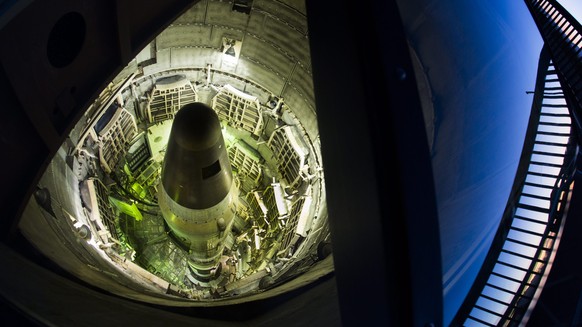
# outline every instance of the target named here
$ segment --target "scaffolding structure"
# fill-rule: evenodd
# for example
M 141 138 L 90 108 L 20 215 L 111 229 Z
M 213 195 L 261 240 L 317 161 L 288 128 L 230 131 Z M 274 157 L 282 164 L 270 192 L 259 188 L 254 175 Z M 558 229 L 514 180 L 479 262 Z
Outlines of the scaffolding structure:
M 196 90 L 187 78 L 183 75 L 174 75 L 158 79 L 154 87 L 149 95 L 146 109 L 147 121 L 151 124 L 156 124 L 168 120 L 173 119 L 177 111 L 186 104 L 193 103 L 198 101 L 198 96 Z
M 257 136 L 261 135 L 264 125 L 261 105 L 257 97 L 250 95 L 238 90 L 232 86 L 227 84 L 220 88 L 217 94 L 212 98 L 212 107 L 217 113 L 220 120 L 224 121 L 231 127 L 246 131 Z
M 278 169 L 282 176 L 289 186 L 297 186 L 298 184 L 306 179 L 304 172 L 308 170 L 307 158 L 309 153 L 307 146 L 306 146 L 296 130 L 291 126 L 283 126 L 273 132 L 268 142 L 269 147 L 276 157 L 278 165 Z
M 228 149 L 228 154 L 231 165 L 233 169 L 237 174 L 240 182 L 241 191 L 245 193 L 248 192 L 258 184 L 262 176 L 262 172 L 261 163 L 262 159 L 259 153 L 242 140 L 239 141 L 231 145 Z
M 99 142 L 99 157 L 101 166 L 106 173 L 111 173 L 119 161 L 125 154 L 129 145 L 137 134 L 138 132 L 136 123 L 134 118 L 126 109 L 119 107 L 115 112 L 105 127 L 96 134 Z

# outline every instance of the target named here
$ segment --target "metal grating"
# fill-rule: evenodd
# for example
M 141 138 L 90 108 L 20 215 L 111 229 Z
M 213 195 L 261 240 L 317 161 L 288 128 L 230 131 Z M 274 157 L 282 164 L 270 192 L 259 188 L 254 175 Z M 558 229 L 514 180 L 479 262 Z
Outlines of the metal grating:
M 92 229 L 96 231 L 102 243 L 107 244 L 113 242 L 118 244 L 120 238 L 117 229 L 116 216 L 112 207 L 109 201 L 109 192 L 106 186 L 99 180 L 95 178 L 91 178 L 86 181 L 91 201 L 91 217 L 90 221 L 92 226 Z
M 181 288 L 190 288 L 191 284 L 185 276 L 189 275 L 188 266 L 188 260 L 185 252 L 174 243 L 166 239 L 164 241 L 150 244 L 147 244 L 138 259 L 146 268 L 150 272 L 175 285 Z
M 284 126 L 274 131 L 269 140 L 268 145 L 275 155 L 278 165 L 278 169 L 281 174 L 283 179 L 291 186 L 295 186 L 302 182 L 305 178 L 303 173 L 308 169 L 307 160 L 308 152 L 307 147 L 303 144 L 303 140 L 298 136 L 296 131 L 290 126 Z
M 234 171 L 236 171 L 241 182 L 240 189 L 245 193 L 249 192 L 254 187 L 258 184 L 262 174 L 261 161 L 261 157 L 259 153 L 241 140 L 233 144 L 228 150 L 229 159 Z
M 281 249 L 284 250 L 292 250 L 289 248 L 293 247 L 292 252 L 296 250 L 294 247 L 301 237 L 306 237 L 311 224 L 312 217 L 310 214 L 310 209 L 312 201 L 311 196 L 303 196 L 296 200 L 291 206 L 289 217 L 283 229 L 283 233 Z
M 247 194 L 246 200 L 253 215 L 256 225 L 261 228 L 266 228 L 268 223 L 267 220 L 267 214 L 268 210 L 263 200 L 262 192 L 254 191 Z
M 246 131 L 258 136 L 262 132 L 264 125 L 262 114 L 262 109 L 258 98 L 242 92 L 227 84 L 219 90 L 212 100 L 212 107 L 217 113 L 220 119 L 226 122 L 229 126 Z
M 99 145 L 99 156 L 101 165 L 105 172 L 110 173 L 119 161 L 125 154 L 130 143 L 137 134 L 137 127 L 134 118 L 126 109 L 118 108 L 114 115 L 105 127 L 98 133 Z
M 139 198 L 146 198 L 153 199 L 157 198 L 157 194 L 158 182 L 160 177 L 161 171 L 161 164 L 154 160 L 149 160 L 146 164 L 142 165 L 134 182 L 138 184 L 132 188 L 133 190 Z
M 140 135 L 136 137 L 130 146 L 127 152 L 126 157 L 126 161 L 130 172 L 134 173 L 140 169 L 142 165 L 148 161 L 152 157 L 150 148 L 147 142 L 147 138 L 144 133 L 140 133 Z
M 284 197 L 284 191 L 279 183 L 274 182 L 264 190 L 263 195 L 264 202 L 266 206 L 267 210 L 267 220 L 270 225 L 274 224 L 278 224 L 283 225 L 288 217 L 288 212 L 287 203 Z
M 148 122 L 151 124 L 159 123 L 174 118 L 176 112 L 184 105 L 198 101 L 198 96 L 194 88 L 190 82 L 184 75 L 175 75 L 158 79 L 148 98 L 149 98 L 146 111 Z

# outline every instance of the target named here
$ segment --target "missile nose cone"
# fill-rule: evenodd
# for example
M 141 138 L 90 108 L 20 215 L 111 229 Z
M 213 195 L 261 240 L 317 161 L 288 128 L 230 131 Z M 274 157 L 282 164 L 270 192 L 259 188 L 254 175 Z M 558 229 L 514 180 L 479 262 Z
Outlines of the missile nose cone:
M 199 151 L 207 149 L 215 145 L 221 138 L 220 122 L 215 112 L 209 107 L 201 103 L 193 103 L 184 106 L 176 115 L 174 121 L 171 132 L 177 144 L 183 148 L 192 151 Z
M 192 103 L 181 108 L 176 115 L 172 126 L 164 160 L 161 177 L 163 188 L 172 200 L 184 207 L 192 209 L 204 209 L 214 206 L 227 196 L 230 190 L 232 182 L 232 173 L 222 134 L 219 120 L 214 110 L 202 103 Z

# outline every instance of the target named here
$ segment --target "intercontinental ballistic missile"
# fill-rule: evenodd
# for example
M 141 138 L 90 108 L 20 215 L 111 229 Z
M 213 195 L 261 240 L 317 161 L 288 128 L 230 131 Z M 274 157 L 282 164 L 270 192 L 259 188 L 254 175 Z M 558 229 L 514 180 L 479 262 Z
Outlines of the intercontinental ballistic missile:
M 212 109 L 203 103 L 192 103 L 184 106 L 177 113 L 173 122 L 162 168 L 161 184 L 158 190 L 158 202 L 164 219 L 173 234 L 183 246 L 188 248 L 190 266 L 200 280 L 207 281 L 214 277 L 224 248 L 224 242 L 231 229 L 234 215 L 234 202 L 237 192 L 234 185 L 231 169 L 218 117 Z

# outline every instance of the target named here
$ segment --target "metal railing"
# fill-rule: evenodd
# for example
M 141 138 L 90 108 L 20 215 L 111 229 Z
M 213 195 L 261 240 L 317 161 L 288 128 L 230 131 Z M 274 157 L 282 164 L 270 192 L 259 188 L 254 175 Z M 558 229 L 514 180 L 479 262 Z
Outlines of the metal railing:
M 570 111 L 573 122 L 578 132 L 578 142 L 582 145 L 582 127 L 581 123 L 582 113 L 582 67 L 581 63 L 582 55 L 582 25 L 562 6 L 556 0 L 524 0 L 536 24 L 553 61 L 556 67 L 557 75 L 563 88 L 563 91 L 569 104 Z
M 516 326 L 525 324 L 538 299 L 551 267 L 560 239 L 570 192 L 573 186 L 572 178 L 575 172 L 575 161 L 577 153 L 577 144 L 566 100 L 548 50 L 544 47 L 540 59 L 534 99 L 525 141 L 513 188 L 499 228 L 482 268 L 464 302 L 453 321 L 452 326 Z

